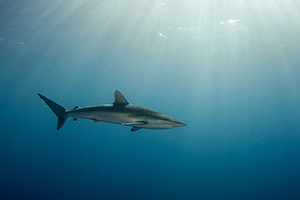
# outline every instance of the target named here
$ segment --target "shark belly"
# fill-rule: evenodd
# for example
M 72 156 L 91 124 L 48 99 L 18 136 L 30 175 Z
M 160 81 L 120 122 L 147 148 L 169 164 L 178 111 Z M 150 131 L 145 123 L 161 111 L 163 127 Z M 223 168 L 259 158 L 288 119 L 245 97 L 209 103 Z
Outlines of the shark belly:
M 139 125 L 135 126 L 138 127 L 148 129 L 169 129 L 174 128 L 173 126 L 165 124 L 146 124 L 144 125 Z

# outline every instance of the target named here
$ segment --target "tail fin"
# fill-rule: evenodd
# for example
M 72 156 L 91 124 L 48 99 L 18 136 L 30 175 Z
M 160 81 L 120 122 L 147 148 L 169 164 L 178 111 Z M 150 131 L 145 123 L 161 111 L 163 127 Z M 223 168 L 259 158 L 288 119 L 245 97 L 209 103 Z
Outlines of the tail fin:
M 56 103 L 52 101 L 44 96 L 38 93 L 39 97 L 44 100 L 44 101 L 51 109 L 56 115 L 58 118 L 57 130 L 59 130 L 64 124 L 68 116 L 67 117 L 67 113 L 65 109 L 66 108 L 64 108 Z

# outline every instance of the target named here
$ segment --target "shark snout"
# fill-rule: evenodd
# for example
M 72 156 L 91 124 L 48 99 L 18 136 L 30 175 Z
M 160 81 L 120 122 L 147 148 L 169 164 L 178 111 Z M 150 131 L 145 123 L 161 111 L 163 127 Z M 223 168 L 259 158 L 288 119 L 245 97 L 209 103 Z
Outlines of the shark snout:
M 174 127 L 183 127 L 188 125 L 178 120 L 177 119 L 175 123 L 174 121 Z
M 184 123 L 180 123 L 179 126 L 179 127 L 183 127 L 188 125 Z

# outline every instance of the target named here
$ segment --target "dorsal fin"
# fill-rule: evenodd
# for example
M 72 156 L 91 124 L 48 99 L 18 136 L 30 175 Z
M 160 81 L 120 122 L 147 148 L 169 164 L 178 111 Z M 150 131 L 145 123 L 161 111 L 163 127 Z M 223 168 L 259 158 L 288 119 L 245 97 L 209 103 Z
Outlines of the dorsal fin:
M 115 104 L 120 105 L 125 105 L 129 104 L 123 95 L 117 90 L 116 89 L 114 94 L 115 98 L 115 102 L 112 104 L 117 105 Z

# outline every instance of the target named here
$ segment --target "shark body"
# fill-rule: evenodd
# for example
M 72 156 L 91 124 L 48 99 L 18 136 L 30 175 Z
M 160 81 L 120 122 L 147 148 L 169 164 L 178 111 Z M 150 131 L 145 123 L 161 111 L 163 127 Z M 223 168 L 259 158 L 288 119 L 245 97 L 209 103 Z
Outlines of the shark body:
M 73 117 L 74 122 L 75 121 L 80 118 L 90 119 L 96 122 L 102 121 L 105 122 L 109 122 L 128 126 L 132 126 L 131 131 L 136 131 L 142 128 L 151 129 L 168 129 L 176 127 L 181 127 L 186 126 L 186 124 L 174 118 L 162 113 L 149 109 L 133 105 L 128 103 L 124 96 L 117 90 L 114 92 L 115 99 L 114 103 L 95 106 L 83 107 L 76 107 L 71 110 L 67 110 L 58 104 L 38 93 L 39 97 L 46 103 L 57 116 L 58 118 L 57 130 L 59 130 L 63 125 L 68 117 Z

